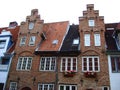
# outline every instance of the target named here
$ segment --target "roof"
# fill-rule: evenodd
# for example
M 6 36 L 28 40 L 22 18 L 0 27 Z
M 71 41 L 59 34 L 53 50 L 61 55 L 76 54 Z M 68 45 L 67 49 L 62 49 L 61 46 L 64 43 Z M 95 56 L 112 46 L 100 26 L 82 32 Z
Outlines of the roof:
M 118 50 L 115 39 L 113 36 L 115 32 L 117 27 L 117 23 L 108 23 L 110 24 L 105 24 L 106 31 L 105 34 L 105 38 L 107 47 L 107 51 L 118 51 Z
M 12 53 L 14 51 L 17 40 L 18 36 L 19 28 L 19 26 L 17 26 L 13 28 L 6 27 L 0 28 L 0 35 L 2 31 L 3 30 L 10 31 L 10 32 L 12 35 L 12 39 L 13 43 L 9 49 L 8 49 L 6 53 Z
M 65 38 L 62 46 L 60 51 L 63 52 L 78 52 L 79 50 L 80 42 L 79 29 L 79 25 L 71 25 L 67 34 Z M 77 44 L 73 44 L 73 42 L 75 39 L 79 41 L 78 42 Z
M 45 33 L 46 39 L 41 42 L 39 47 L 37 51 L 41 52 L 45 52 L 48 51 L 46 52 L 53 51 L 59 51 L 63 42 L 65 36 L 68 30 L 69 22 L 68 21 L 64 21 L 62 22 L 49 23 L 45 23 L 43 26 L 43 32 Z

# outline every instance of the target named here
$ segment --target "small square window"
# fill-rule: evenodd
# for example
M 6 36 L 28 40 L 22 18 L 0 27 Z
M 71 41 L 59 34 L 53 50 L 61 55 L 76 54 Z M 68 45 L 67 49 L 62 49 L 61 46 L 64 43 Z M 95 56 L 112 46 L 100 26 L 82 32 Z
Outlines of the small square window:
M 32 22 L 29 23 L 29 28 L 30 30 L 34 28 L 34 23 Z
M 58 40 L 53 40 L 52 44 L 58 44 Z
M 1 49 L 5 48 L 6 42 L 6 40 L 0 40 L 0 49 Z
M 79 44 L 79 39 L 74 39 L 73 42 L 74 45 Z
M 95 26 L 95 24 L 94 20 L 88 20 L 89 27 L 90 26 Z

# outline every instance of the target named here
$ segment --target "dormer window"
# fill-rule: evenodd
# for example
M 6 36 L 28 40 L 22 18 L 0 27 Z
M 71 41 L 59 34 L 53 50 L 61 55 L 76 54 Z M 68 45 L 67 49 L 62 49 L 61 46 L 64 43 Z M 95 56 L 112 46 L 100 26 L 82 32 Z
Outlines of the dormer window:
M 74 39 L 73 41 L 73 45 L 78 45 L 79 43 L 79 39 Z
M 34 22 L 29 22 L 29 30 L 32 30 L 34 27 Z
M 0 40 L 0 49 L 1 49 L 5 48 L 6 42 L 6 40 Z
M 88 25 L 91 27 L 95 26 L 95 21 L 93 20 L 88 20 Z
M 57 43 L 58 45 L 58 40 L 53 40 L 52 44 L 56 45 Z

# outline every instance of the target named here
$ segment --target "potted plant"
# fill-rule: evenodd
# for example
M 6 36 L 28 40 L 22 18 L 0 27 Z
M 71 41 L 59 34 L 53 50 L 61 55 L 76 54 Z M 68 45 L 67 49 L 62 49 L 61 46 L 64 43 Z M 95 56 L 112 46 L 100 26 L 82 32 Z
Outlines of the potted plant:
M 96 76 L 96 72 L 92 71 L 88 71 L 84 73 L 84 76 L 88 78 L 95 78 Z
M 69 77 L 73 77 L 75 73 L 75 71 L 73 70 L 69 70 L 64 72 L 64 76 Z

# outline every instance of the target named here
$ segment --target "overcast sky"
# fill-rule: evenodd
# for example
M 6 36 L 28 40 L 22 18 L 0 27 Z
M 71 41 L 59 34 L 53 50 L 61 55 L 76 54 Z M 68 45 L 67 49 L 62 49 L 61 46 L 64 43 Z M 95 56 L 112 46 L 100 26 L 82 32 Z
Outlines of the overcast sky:
M 75 23 L 73 24 L 78 24 L 78 17 L 82 16 L 82 11 L 85 10 L 86 10 L 86 5 L 89 4 L 94 4 L 94 9 L 99 11 L 100 16 L 104 16 L 105 22 L 106 23 L 110 23 L 119 22 L 120 20 L 120 11 L 119 13 L 120 4 L 119 6 L 120 1 L 118 0 L 1 0 L 0 5 L 0 27 L 7 27 L 9 24 L 9 22 L 16 21 L 17 21 L 20 26 L 20 24 L 21 22 L 26 20 L 26 16 L 30 15 L 32 9 L 38 9 L 41 17 L 41 19 L 43 19 L 45 23 L 53 22 L 66 21 L 70 21 L 70 24 Z

